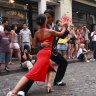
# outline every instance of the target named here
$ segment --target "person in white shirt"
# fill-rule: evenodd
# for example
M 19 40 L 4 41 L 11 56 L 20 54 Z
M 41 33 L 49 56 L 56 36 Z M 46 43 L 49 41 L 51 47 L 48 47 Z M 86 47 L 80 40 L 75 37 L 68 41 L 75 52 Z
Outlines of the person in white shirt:
M 3 19 L 2 24 L 0 26 L 0 32 L 4 32 L 4 27 L 8 25 L 8 20 L 7 19 Z
M 21 29 L 19 34 L 20 36 L 20 43 L 22 51 L 24 50 L 24 45 L 28 45 L 30 48 L 31 51 L 32 39 L 31 32 L 28 28 L 26 24 L 27 23 L 23 23 L 23 29 Z
M 92 41 L 93 45 L 93 51 L 94 49 L 93 56 L 93 61 L 96 61 L 96 27 L 94 27 L 94 30 L 91 34 Z
M 82 30 L 83 30 L 82 34 L 85 40 L 86 49 L 88 50 L 89 48 L 90 41 L 89 36 L 90 32 L 88 28 L 85 26 L 83 26 Z
M 85 48 L 85 44 L 80 44 L 80 45 L 79 49 L 77 53 L 77 57 L 79 60 L 89 62 L 89 60 L 87 58 L 87 54 L 89 51 L 88 49 L 88 52 Z

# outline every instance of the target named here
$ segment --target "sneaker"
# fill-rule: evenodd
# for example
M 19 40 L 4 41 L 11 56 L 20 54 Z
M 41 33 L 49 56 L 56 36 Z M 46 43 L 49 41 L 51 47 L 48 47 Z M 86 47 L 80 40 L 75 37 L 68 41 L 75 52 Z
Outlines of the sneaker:
M 96 59 L 91 60 L 94 62 L 95 60 L 96 62 Z
M 9 67 L 6 66 L 5 69 L 8 73 L 10 71 Z
M 89 63 L 89 60 L 86 60 L 87 63 Z
M 18 96 L 25 96 L 25 92 L 23 91 L 19 91 L 17 95 Z
M 54 86 L 66 86 L 66 83 L 62 82 L 57 82 L 59 83 L 54 83 Z
M 90 60 L 91 61 L 93 61 L 92 57 Z

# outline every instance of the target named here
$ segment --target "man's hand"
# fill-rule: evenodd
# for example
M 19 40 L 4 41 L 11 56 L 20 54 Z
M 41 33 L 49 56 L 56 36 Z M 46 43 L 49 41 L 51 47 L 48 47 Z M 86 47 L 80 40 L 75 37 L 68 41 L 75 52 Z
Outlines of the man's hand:
M 51 43 L 47 40 L 42 43 L 41 44 L 42 47 L 47 47 L 52 46 L 52 43 Z

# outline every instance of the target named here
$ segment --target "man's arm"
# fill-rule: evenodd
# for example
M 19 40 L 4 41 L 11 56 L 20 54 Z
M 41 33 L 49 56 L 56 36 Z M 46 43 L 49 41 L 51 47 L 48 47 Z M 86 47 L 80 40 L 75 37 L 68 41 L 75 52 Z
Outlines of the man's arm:
M 26 60 L 27 58 L 26 54 L 25 53 L 21 53 L 22 58 Z
M 32 47 L 32 41 L 31 30 L 29 33 L 30 39 L 30 43 Z
M 2 36 L 0 31 L 0 41 L 1 43 Z
M 19 43 L 21 47 L 22 41 L 22 33 L 21 32 L 23 31 L 20 31 L 19 36 Z

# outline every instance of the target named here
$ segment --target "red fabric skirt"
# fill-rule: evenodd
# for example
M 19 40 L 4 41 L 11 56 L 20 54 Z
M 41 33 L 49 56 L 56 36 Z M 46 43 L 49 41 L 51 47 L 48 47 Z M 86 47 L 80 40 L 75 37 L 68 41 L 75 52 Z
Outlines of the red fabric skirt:
M 39 51 L 37 55 L 37 60 L 32 69 L 26 74 L 25 75 L 27 78 L 35 81 L 41 81 L 45 82 L 46 76 L 46 75 L 48 71 L 49 65 L 54 72 L 55 70 L 53 64 L 52 65 L 50 61 L 51 51 L 49 50 L 45 50 L 43 49 Z

